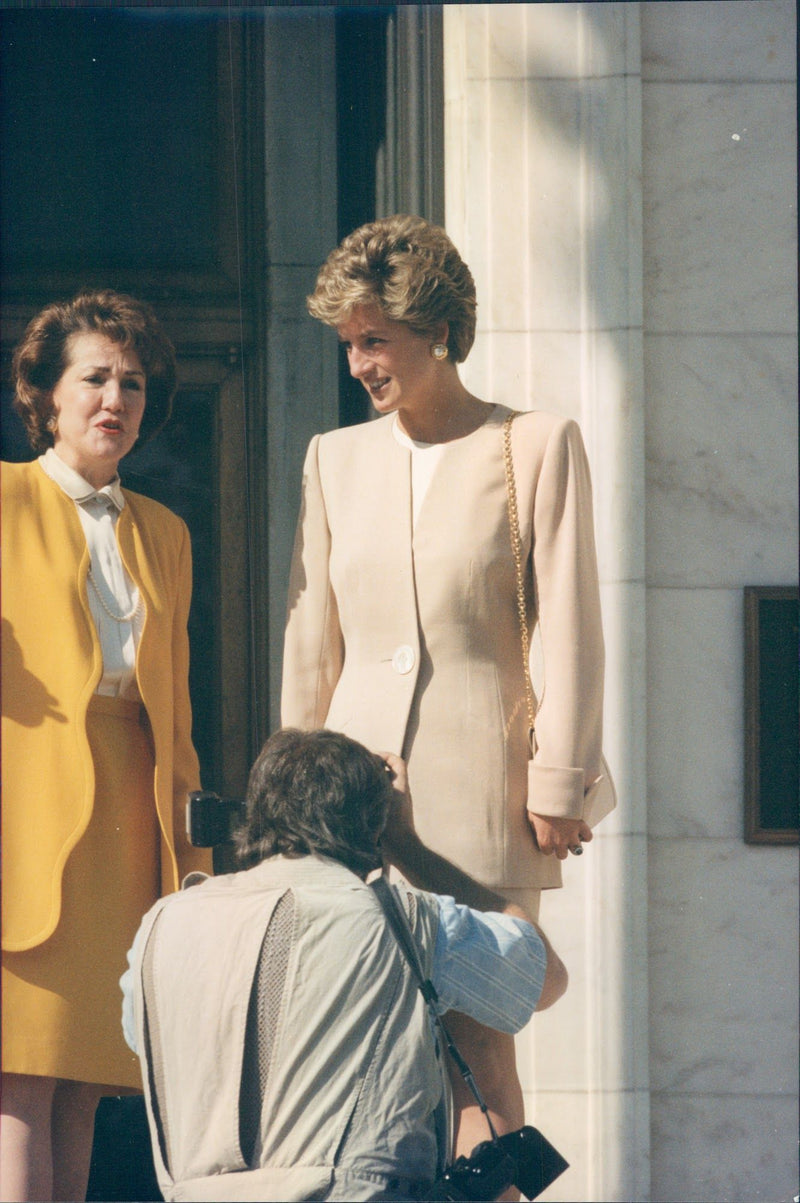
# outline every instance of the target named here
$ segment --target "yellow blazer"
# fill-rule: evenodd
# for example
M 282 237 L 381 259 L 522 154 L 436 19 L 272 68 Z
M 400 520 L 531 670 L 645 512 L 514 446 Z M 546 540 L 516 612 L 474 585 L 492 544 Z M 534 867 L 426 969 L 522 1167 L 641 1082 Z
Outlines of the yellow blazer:
M 87 600 L 88 550 L 75 504 L 36 464 L 2 464 L 2 553 L 3 949 L 18 952 L 38 945 L 55 930 L 60 916 L 62 875 L 67 858 L 90 821 L 94 799 L 94 769 L 86 731 L 87 709 L 102 672 L 101 648 Z M 210 871 L 210 855 L 188 845 L 184 820 L 187 791 L 199 788 L 199 767 L 191 739 L 191 714 L 188 687 L 188 639 L 186 627 L 191 591 L 191 552 L 187 527 L 177 516 L 155 501 L 125 490 L 126 503 L 117 522 L 117 539 L 124 564 L 140 591 L 147 612 L 135 666 L 139 690 L 152 728 L 155 751 L 155 797 L 161 832 L 161 876 L 163 893 L 177 889 L 182 875 L 195 867 Z
M 531 630 L 540 625 L 546 682 L 536 721 L 537 754 L 531 764 L 513 556 L 510 545 L 502 437 L 506 409 L 498 405 L 482 428 L 446 447 L 412 532 L 410 452 L 392 436 L 392 416 L 315 437 L 308 450 L 291 576 L 284 657 L 282 723 L 308 729 L 325 725 L 351 735 L 376 751 L 393 751 L 407 758 L 416 827 L 425 843 L 489 885 L 543 887 L 560 885 L 560 862 L 538 852 L 524 811 L 597 821 L 613 802 L 613 795 L 597 810 L 601 765 L 604 661 L 589 470 L 577 424 L 542 412 L 520 414 L 511 427 Z

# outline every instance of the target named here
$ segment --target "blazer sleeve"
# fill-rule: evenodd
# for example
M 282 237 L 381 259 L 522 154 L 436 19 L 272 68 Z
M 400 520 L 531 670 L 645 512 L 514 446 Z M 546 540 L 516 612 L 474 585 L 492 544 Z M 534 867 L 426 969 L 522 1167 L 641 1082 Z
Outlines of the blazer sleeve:
M 320 466 L 321 436 L 316 435 L 309 445 L 304 467 L 300 513 L 297 526 L 289 583 L 288 610 L 284 646 L 281 712 L 282 725 L 308 730 L 324 726 L 335 687 L 342 671 L 344 648 L 337 604 L 330 577 L 331 533 L 325 500 Z
M 190 844 L 186 830 L 187 793 L 200 787 L 199 763 L 192 739 L 192 716 L 189 689 L 189 650 L 188 621 L 192 592 L 192 562 L 190 536 L 186 524 L 180 521 L 181 537 L 177 561 L 177 590 L 172 622 L 173 754 L 173 770 L 172 791 L 174 848 L 180 879 L 195 869 L 211 873 L 211 852 L 206 849 L 195 848 Z
M 533 573 L 544 664 L 544 686 L 536 720 L 536 749 L 529 771 L 528 809 L 534 813 L 555 817 L 584 818 L 601 777 L 604 656 L 589 466 L 579 428 L 574 421 L 557 422 L 549 434 L 533 499 L 532 528 Z

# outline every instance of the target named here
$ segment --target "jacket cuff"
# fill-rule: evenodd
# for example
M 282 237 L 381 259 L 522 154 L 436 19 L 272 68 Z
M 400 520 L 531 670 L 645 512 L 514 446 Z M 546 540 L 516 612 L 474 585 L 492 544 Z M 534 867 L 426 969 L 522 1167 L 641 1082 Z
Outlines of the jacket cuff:
M 579 768 L 563 768 L 539 765 L 531 760 L 528 765 L 528 786 L 527 809 L 533 813 L 555 818 L 582 819 L 584 810 L 584 771 Z

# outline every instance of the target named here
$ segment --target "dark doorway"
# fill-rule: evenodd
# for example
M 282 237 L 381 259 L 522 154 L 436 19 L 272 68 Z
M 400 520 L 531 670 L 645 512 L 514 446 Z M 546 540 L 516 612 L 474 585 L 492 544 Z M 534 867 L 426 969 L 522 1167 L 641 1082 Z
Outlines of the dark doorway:
M 180 386 L 170 424 L 153 442 L 127 456 L 120 469 L 124 485 L 162 501 L 186 520 L 193 540 L 194 584 L 190 623 L 193 732 L 205 786 L 230 794 L 243 791 L 255 741 L 249 660 L 250 628 L 245 408 L 249 380 L 259 372 L 265 340 L 257 335 L 266 304 L 265 228 L 260 77 L 263 72 L 263 21 L 223 9 L 166 7 L 25 7 L 0 13 L 0 136 L 3 150 L 0 180 L 0 260 L 2 267 L 2 459 L 33 458 L 11 406 L 8 373 L 11 351 L 28 321 L 44 304 L 93 287 L 111 287 L 150 300 L 177 348 Z M 141 1098 L 104 1099 L 98 1112 L 89 1199 L 159 1199 Z
M 165 503 L 185 518 L 191 531 L 195 571 L 191 621 L 194 734 L 206 785 L 223 790 L 242 787 L 251 755 L 246 655 L 237 655 L 224 635 L 233 620 L 241 626 L 239 645 L 247 647 L 246 587 L 234 598 L 228 581 L 246 582 L 246 506 L 226 504 L 225 564 L 218 539 L 224 484 L 245 461 L 241 410 L 248 363 L 260 353 L 252 319 L 265 283 L 257 249 L 263 242 L 264 215 L 247 198 L 263 195 L 259 154 L 248 155 L 246 177 L 242 168 L 243 150 L 254 137 L 252 104 L 244 105 L 248 76 L 258 58 L 253 26 L 201 9 L 25 9 L 2 12 L 0 79 L 3 167 L 0 177 L 0 237 L 4 379 L 11 350 L 30 316 L 43 304 L 89 287 L 113 287 L 151 301 L 177 348 L 181 383 L 171 423 L 153 443 L 131 454 L 121 465 L 124 483 Z M 23 459 L 31 456 L 3 389 L 2 458 Z M 245 701 L 227 718 L 220 700 L 226 692 Z

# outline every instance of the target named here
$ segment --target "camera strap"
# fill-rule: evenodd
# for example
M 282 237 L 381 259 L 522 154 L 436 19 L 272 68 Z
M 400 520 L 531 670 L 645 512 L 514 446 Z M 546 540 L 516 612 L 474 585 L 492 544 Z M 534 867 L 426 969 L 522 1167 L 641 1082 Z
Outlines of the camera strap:
M 443 1042 L 486 1120 L 493 1143 L 498 1144 L 498 1136 L 492 1123 L 486 1103 L 481 1094 L 471 1070 L 458 1049 L 437 1010 L 438 995 L 432 982 L 424 974 L 418 948 L 406 914 L 390 884 L 381 876 L 372 882 L 371 886 L 383 911 L 390 929 L 395 937 L 399 947 L 409 966 L 420 990 L 435 1028 L 440 1032 Z

